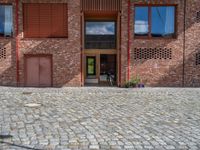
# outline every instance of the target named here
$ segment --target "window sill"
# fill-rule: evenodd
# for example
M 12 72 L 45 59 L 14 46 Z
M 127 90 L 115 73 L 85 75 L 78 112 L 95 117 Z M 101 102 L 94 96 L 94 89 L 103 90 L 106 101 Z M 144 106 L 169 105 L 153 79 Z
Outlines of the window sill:
M 15 38 L 13 37 L 6 37 L 0 36 L 0 39 L 10 40 Z

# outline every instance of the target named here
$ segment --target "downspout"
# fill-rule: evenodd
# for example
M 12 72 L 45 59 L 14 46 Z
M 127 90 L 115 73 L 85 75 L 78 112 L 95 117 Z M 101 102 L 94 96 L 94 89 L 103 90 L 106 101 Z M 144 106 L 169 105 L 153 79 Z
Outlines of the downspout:
M 120 36 L 119 45 L 119 63 L 118 61 L 119 65 L 119 82 L 120 88 L 122 86 L 121 79 L 121 42 L 122 38 L 121 34 L 122 36 L 121 31 L 121 22 L 122 24 L 121 17 L 121 10 L 120 12 L 119 16 L 120 14 L 119 20 L 120 18 L 119 25 L 119 32 Z
M 185 87 L 185 57 L 186 43 L 186 4 L 187 2 L 188 1 L 184 0 L 184 30 L 183 45 L 183 80 L 182 78 L 183 81 L 182 86 Z
M 130 78 L 130 8 L 131 4 L 130 0 L 128 0 L 128 18 L 127 25 L 128 23 L 127 27 L 128 26 L 127 28 L 128 32 L 127 30 L 128 35 L 127 50 L 127 60 L 128 58 L 127 65 L 127 78 L 129 82 Z
M 17 86 L 19 86 L 19 81 L 20 83 L 19 76 L 19 43 L 18 34 L 19 30 L 18 32 L 19 25 L 19 21 L 18 23 L 19 19 L 18 21 L 19 13 L 18 15 L 19 5 L 19 1 L 17 0 L 15 0 L 16 6 L 16 11 L 15 15 L 16 13 L 15 17 L 16 27 L 15 32 L 15 36 L 16 40 L 15 38 L 16 42 L 16 78 Z
M 83 70 L 82 63 L 83 51 L 83 47 L 82 36 L 83 32 L 82 34 L 83 30 L 82 32 L 82 25 L 83 21 L 82 23 L 83 18 L 82 20 L 83 15 L 81 11 L 80 24 L 81 31 L 81 35 L 80 38 L 81 36 L 80 41 L 81 45 L 80 52 L 81 50 L 80 59 L 81 63 L 80 63 L 81 77 L 81 86 L 83 86 Z

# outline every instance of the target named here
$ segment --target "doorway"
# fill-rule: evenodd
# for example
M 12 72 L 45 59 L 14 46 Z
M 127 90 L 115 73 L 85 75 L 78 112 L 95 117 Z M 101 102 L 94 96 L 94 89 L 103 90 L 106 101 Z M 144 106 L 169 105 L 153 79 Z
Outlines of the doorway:
M 51 87 L 52 85 L 52 56 L 50 55 L 25 55 L 25 86 L 32 87 Z
M 85 59 L 85 82 L 86 84 L 101 85 L 108 85 L 107 80 L 107 75 L 108 73 L 115 77 L 114 78 L 114 80 L 116 84 L 117 74 L 117 55 L 115 54 L 105 54 L 98 53 L 94 54 L 86 54 Z

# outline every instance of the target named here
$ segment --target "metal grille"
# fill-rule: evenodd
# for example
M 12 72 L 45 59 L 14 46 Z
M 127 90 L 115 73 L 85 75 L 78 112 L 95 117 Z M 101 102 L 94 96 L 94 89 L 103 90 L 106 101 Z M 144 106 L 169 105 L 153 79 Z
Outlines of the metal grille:
M 121 9 L 121 0 L 81 0 L 81 3 L 82 11 L 120 11 Z
M 196 65 L 200 65 L 200 52 L 199 52 L 197 53 L 196 54 Z
M 197 22 L 200 22 L 200 11 L 198 11 L 197 14 L 196 18 Z
M 6 48 L 4 47 L 0 47 L 0 60 L 6 59 Z
M 134 51 L 134 59 L 137 60 L 143 60 L 158 59 L 172 59 L 172 52 L 171 48 L 135 48 Z
M 115 35 L 86 35 L 85 38 L 85 48 L 88 49 L 115 49 L 116 47 L 116 39 Z

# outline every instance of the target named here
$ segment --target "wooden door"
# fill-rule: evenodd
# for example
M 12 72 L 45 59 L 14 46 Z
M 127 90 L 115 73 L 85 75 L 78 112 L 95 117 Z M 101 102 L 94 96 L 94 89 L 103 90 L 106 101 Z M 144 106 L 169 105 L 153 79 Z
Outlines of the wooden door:
M 37 87 L 48 87 L 52 86 L 52 60 L 51 56 L 36 56 L 32 55 L 34 56 L 26 56 L 25 59 L 25 67 L 26 65 L 25 72 L 25 78 L 26 86 Z
M 40 70 L 39 75 L 40 75 L 40 79 L 39 83 L 40 81 L 40 86 L 44 86 L 47 87 L 51 86 L 51 61 L 50 57 L 40 57 L 40 61 L 39 72 Z
M 26 86 L 31 86 L 38 87 L 39 85 L 39 58 L 37 57 L 30 57 L 26 58 Z

